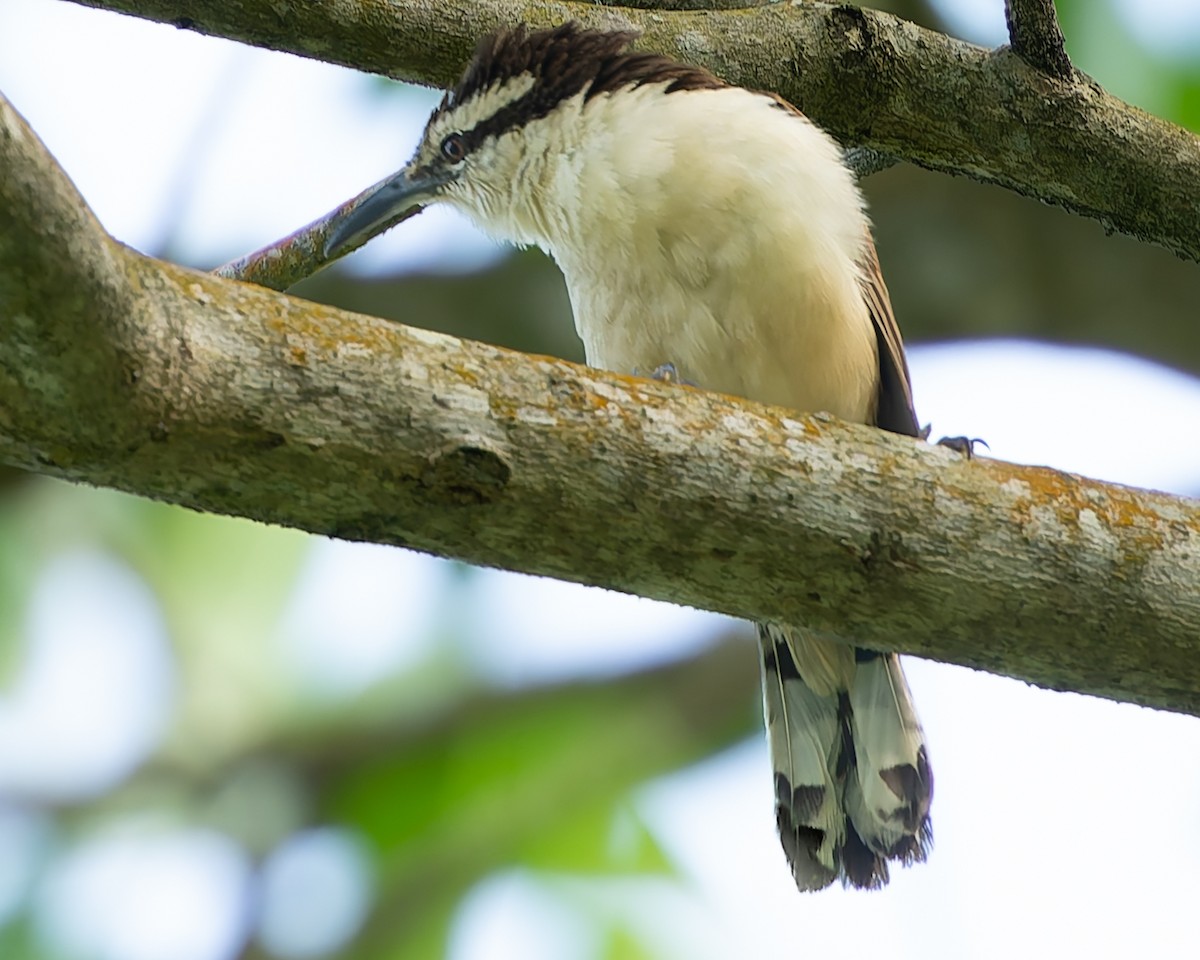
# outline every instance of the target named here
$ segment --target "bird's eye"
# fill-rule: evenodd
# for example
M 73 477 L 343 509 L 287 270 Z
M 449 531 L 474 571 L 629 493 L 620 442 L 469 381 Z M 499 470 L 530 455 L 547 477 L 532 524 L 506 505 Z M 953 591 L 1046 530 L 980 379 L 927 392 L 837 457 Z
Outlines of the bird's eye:
M 465 142 L 462 136 L 456 132 L 447 136 L 442 142 L 440 147 L 440 151 L 443 157 L 453 163 L 458 163 L 464 160 L 466 156 L 467 150 Z

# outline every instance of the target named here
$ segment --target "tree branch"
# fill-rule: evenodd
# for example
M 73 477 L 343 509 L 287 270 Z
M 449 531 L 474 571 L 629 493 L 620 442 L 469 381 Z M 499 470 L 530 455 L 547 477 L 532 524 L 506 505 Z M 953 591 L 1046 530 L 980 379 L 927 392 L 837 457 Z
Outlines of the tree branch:
M 781 4 L 736 11 L 648 11 L 565 2 L 533 7 L 510 0 L 377 0 L 279 5 L 272 0 L 190 0 L 75 0 L 82 3 L 417 82 L 449 86 L 458 75 L 480 33 L 522 19 L 543 27 L 573 17 L 591 25 L 636 27 L 644 32 L 641 45 L 703 64 L 734 83 L 780 92 L 847 144 L 865 146 L 933 169 L 994 183 L 1102 222 L 1107 228 L 1162 245 L 1183 257 L 1200 261 L 1200 140 L 1190 133 L 1124 103 L 1081 74 L 1068 82 L 1037 72 L 1011 50 L 988 51 L 873 10 L 821 3 Z
M 1006 21 L 1013 51 L 1032 67 L 1058 80 L 1070 80 L 1073 75 L 1073 68 L 1065 49 L 1065 40 L 1059 25 L 1053 0 L 1005 0 Z
M 1200 504 L 1044 470 L 961 458 L 907 438 L 653 381 L 604 373 L 334 310 L 140 256 L 106 236 L 40 143 L 8 104 L 0 101 L 0 461 L 39 472 L 330 535 L 407 546 L 463 560 L 594 584 L 751 618 L 795 622 L 873 646 L 900 649 L 1065 688 L 1200 714 Z

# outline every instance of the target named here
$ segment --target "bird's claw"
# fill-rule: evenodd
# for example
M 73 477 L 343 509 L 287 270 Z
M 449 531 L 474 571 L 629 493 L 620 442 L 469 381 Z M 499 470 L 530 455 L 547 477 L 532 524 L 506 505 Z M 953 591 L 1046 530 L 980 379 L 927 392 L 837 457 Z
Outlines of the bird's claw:
M 964 436 L 948 436 L 937 440 L 936 445 L 945 447 L 959 453 L 967 459 L 973 459 L 975 452 L 975 447 L 978 443 L 990 450 L 990 446 L 981 438 L 972 438 Z M 927 441 L 931 431 L 931 425 L 926 425 L 920 432 L 920 438 Z
M 649 378 L 663 383 L 676 384 L 687 386 L 696 386 L 693 382 L 680 378 L 676 367 L 674 363 L 668 362 L 659 365 L 649 374 Z M 636 369 L 633 375 L 639 375 Z

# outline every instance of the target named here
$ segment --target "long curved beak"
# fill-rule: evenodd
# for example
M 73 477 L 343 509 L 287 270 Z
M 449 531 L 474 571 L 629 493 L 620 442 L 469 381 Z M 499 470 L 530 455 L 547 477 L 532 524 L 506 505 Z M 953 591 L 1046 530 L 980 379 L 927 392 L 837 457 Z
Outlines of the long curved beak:
M 381 181 L 345 205 L 328 220 L 324 248 L 325 259 L 332 260 L 355 249 L 415 212 L 419 212 L 419 208 L 435 199 L 438 188 L 446 182 L 446 176 L 415 171 L 405 168 Z

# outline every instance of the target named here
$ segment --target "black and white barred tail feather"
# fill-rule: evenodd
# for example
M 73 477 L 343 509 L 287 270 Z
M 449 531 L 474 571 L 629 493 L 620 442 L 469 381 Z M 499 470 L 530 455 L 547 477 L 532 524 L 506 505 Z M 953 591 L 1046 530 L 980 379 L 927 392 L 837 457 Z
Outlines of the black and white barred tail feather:
M 802 890 L 819 890 L 839 878 L 846 887 L 879 888 L 888 882 L 888 860 L 906 864 L 924 860 L 933 841 L 929 813 L 933 782 L 922 732 L 898 657 L 825 640 L 803 629 L 760 623 L 758 630 L 763 660 L 764 702 L 769 748 L 775 775 L 777 826 L 798 887 Z

